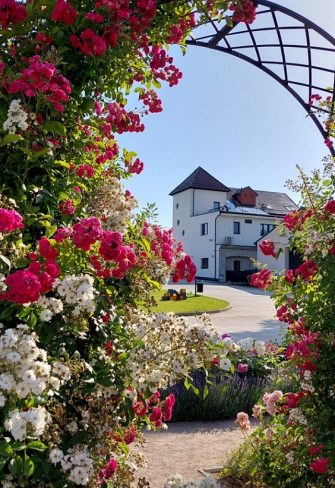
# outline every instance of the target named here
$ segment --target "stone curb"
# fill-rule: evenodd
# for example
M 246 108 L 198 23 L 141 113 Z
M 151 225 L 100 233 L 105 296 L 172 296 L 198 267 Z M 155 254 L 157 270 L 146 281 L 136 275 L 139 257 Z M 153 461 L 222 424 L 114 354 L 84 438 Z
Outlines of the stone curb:
M 212 314 L 224 312 L 229 310 L 233 307 L 230 305 L 227 306 L 227 307 L 220 309 L 210 311 L 196 312 L 177 313 L 174 314 L 177 316 L 199 316 L 205 314 Z

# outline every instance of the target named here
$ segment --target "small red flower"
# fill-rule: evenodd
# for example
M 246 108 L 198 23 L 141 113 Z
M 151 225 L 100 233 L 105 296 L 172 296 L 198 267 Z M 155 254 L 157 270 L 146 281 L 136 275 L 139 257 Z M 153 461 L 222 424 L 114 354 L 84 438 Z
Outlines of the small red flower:
M 259 244 L 259 247 L 262 253 L 266 256 L 271 256 L 276 257 L 275 246 L 274 242 L 271 240 L 269 239 L 267 240 L 268 239 L 264 240 Z
M 329 464 L 329 459 L 325 457 L 323 458 L 319 458 L 314 461 L 315 462 L 310 463 L 310 467 L 315 473 L 319 474 L 323 474 L 328 470 Z
M 326 212 L 331 214 L 335 214 L 335 200 L 333 199 L 332 199 L 328 201 L 324 208 L 324 209 Z

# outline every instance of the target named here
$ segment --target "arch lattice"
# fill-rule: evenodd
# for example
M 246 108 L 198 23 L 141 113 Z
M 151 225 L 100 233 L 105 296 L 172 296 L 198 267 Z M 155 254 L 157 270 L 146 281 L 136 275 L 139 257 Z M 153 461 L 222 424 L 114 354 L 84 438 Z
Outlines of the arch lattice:
M 310 20 L 285 7 L 267 0 L 253 0 L 257 7 L 257 16 L 253 24 L 235 23 L 231 26 L 224 21 L 217 18 L 212 19 L 208 17 L 198 23 L 187 40 L 188 45 L 208 48 L 235 56 L 257 67 L 269 75 L 282 85 L 301 104 L 318 128 L 325 140 L 329 136 L 321 120 L 322 114 L 316 112 L 314 104 L 310 105 L 310 98 L 312 94 L 318 93 L 325 96 L 330 96 L 335 103 L 335 38 Z M 326 118 L 329 114 L 326 108 L 322 109 Z M 335 157 L 335 149 L 331 146 L 330 151 Z

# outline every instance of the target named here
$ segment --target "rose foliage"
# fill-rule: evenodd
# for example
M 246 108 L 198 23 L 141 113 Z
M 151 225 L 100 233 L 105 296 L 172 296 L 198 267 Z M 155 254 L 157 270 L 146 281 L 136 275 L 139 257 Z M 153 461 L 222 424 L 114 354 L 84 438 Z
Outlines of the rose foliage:
M 196 272 L 193 262 L 173 239 L 171 231 L 147 224 L 144 213 L 133 214 L 137 202 L 120 181 L 143 171 L 143 163 L 134 152 L 119 148 L 117 134 L 144 131 L 144 116 L 162 111 L 162 105 L 155 90 L 162 82 L 174 87 L 183 76 L 167 51 L 169 44 L 183 44 L 188 33 L 205 15 L 224 17 L 229 7 L 232 20 L 252 22 L 255 12 L 252 2 L 246 0 L 171 2 L 151 0 L 34 0 L 26 2 L 0 0 L 0 156 L 1 172 L 0 219 L 0 366 L 0 482 L 7 487 L 130 486 L 138 457 L 128 447 L 140 437 L 140 427 L 161 428 L 171 419 L 174 399 L 172 394 L 162 402 L 157 389 L 186 376 L 194 369 L 206 367 L 221 350 L 212 331 L 204 325 L 190 327 L 173 317 L 161 318 L 139 313 L 138 304 L 149 300 L 150 290 L 170 277 L 192 281 Z M 128 98 L 138 96 L 140 108 L 129 108 Z

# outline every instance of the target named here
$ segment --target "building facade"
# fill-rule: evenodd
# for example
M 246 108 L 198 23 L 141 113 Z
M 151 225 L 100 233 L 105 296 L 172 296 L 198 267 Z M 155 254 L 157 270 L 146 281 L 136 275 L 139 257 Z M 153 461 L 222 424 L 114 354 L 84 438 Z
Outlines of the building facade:
M 296 205 L 285 193 L 254 190 L 248 186 L 244 188 L 229 188 L 200 167 L 199 167 L 169 194 L 173 197 L 173 229 L 175 238 L 183 242 L 185 252 L 191 255 L 198 269 L 198 277 L 224 281 L 229 281 L 232 274 L 255 268 L 251 260 L 258 258 L 257 251 L 259 239 L 273 231 L 286 213 L 297 209 Z

